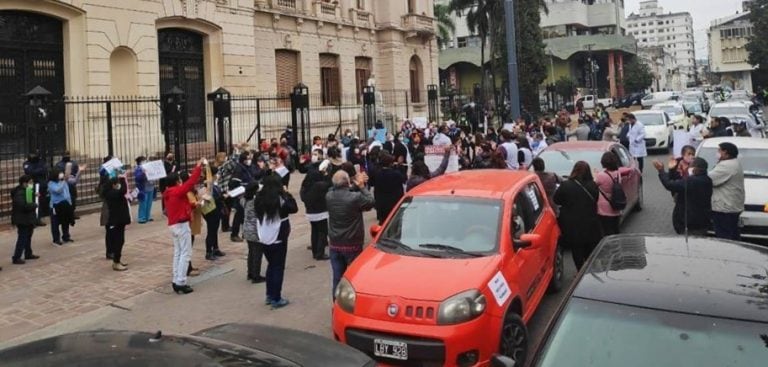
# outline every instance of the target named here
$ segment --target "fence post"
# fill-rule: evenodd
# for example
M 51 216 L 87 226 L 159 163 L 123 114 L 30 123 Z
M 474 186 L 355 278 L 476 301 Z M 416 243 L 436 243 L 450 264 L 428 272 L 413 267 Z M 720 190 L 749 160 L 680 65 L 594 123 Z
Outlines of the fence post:
M 108 156 L 114 156 L 114 145 L 113 130 L 112 107 L 112 102 L 107 100 L 106 104 L 107 126 L 107 132 Z
M 182 136 L 182 130 L 186 130 L 186 97 L 184 91 L 175 85 L 171 90 L 167 91 L 162 97 L 162 109 L 164 122 L 163 127 L 166 138 L 166 152 L 171 150 L 171 144 L 177 162 L 186 164 L 186 136 Z M 185 144 L 184 156 L 182 156 L 181 144 Z
M 207 95 L 208 100 L 213 102 L 214 126 L 215 124 L 214 137 L 214 147 L 217 152 L 228 152 L 228 147 L 232 147 L 231 124 L 231 119 L 232 115 L 231 110 L 231 94 L 225 89 L 220 87 L 215 91 Z M 225 124 L 229 126 L 229 137 L 225 133 Z
M 256 130 L 257 128 L 257 134 L 256 132 L 257 138 L 257 145 L 262 143 L 261 142 L 262 138 L 261 133 L 261 118 L 260 103 L 261 99 L 257 98 L 256 103 L 257 123 Z
M 429 122 L 435 122 L 438 117 L 438 86 L 433 84 L 428 86 L 428 104 Z
M 337 129 L 334 135 L 336 137 L 340 136 L 342 128 L 343 123 L 342 104 L 341 100 L 340 98 L 338 105 L 338 113 L 339 121 Z
M 364 126 L 364 130 L 363 134 L 365 134 L 373 128 L 376 122 L 376 95 L 374 86 L 366 86 L 363 90 L 363 108 Z
M 293 141 L 293 146 L 296 151 L 300 153 L 306 152 L 308 146 L 307 143 L 311 139 L 310 132 L 309 109 L 309 96 L 308 87 L 302 83 L 300 83 L 294 87 L 291 96 L 292 126 L 294 138 Z
M 405 92 L 405 96 L 406 110 L 405 108 L 406 114 L 406 119 L 410 119 L 410 104 L 409 91 L 406 90 Z

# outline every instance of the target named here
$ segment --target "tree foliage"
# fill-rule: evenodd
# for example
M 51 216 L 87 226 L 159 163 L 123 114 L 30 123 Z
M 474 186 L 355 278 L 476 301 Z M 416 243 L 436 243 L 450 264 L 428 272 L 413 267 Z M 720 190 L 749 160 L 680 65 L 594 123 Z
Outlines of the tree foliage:
M 434 4 L 434 15 L 437 25 L 437 39 L 439 47 L 441 48 L 446 45 L 456 31 L 456 27 L 451 15 L 451 10 L 449 6 L 444 4 Z
M 652 85 L 654 78 L 649 66 L 636 59 L 624 65 L 623 74 L 624 78 L 623 83 L 626 92 L 632 93 L 636 92 L 640 92 L 648 88 Z
M 751 65 L 763 68 L 768 67 L 768 0 L 755 0 L 750 3 L 749 8 L 750 12 L 749 17 L 753 27 L 753 35 L 746 46 L 749 55 L 748 60 Z
M 555 82 L 555 92 L 565 100 L 570 100 L 573 95 L 576 94 L 576 85 L 574 81 L 568 77 L 564 76 Z

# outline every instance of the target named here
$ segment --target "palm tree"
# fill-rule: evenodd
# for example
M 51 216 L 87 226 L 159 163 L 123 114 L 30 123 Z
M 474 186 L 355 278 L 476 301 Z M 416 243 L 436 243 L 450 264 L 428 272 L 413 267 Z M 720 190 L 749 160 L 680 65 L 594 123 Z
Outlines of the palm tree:
M 449 7 L 452 11 L 459 12 L 465 12 L 465 18 L 468 30 L 472 33 L 478 35 L 481 40 L 481 97 L 484 101 L 486 79 L 485 66 L 485 52 L 487 41 L 491 27 L 489 14 L 490 6 L 498 0 L 451 0 Z
M 446 46 L 448 42 L 452 37 L 456 30 L 456 27 L 454 21 L 451 16 L 451 10 L 449 6 L 444 4 L 434 4 L 434 16 L 436 20 L 438 34 L 437 39 L 439 48 Z

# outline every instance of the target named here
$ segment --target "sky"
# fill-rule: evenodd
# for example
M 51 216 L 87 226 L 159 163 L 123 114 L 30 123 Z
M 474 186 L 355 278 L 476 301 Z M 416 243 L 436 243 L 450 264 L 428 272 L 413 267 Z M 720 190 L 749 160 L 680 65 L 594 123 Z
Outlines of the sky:
M 672 12 L 689 12 L 692 17 L 694 25 L 694 36 L 696 51 L 696 59 L 707 59 L 707 38 L 706 31 L 714 19 L 720 18 L 736 14 L 737 11 L 741 12 L 741 6 L 742 0 L 659 0 L 659 5 L 663 8 L 665 13 Z M 625 15 L 632 13 L 639 13 L 639 3 L 643 0 L 625 0 Z

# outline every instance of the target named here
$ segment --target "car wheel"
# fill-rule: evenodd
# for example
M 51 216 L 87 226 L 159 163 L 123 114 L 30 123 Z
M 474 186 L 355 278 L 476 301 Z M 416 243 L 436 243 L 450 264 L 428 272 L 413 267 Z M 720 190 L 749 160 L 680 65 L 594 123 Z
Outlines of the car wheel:
M 528 345 L 528 337 L 527 330 L 521 317 L 513 312 L 509 312 L 505 318 L 501 333 L 499 353 L 512 359 L 517 362 L 525 363 L 527 359 Z
M 636 212 L 642 211 L 643 207 L 644 195 L 643 185 L 642 180 L 641 180 L 638 185 L 638 191 L 637 196 L 638 198 L 636 204 L 634 208 Z
M 556 293 L 560 291 L 563 286 L 564 272 L 564 268 L 563 251 L 561 247 L 557 245 L 553 262 L 553 276 L 550 282 L 548 289 L 548 293 Z

